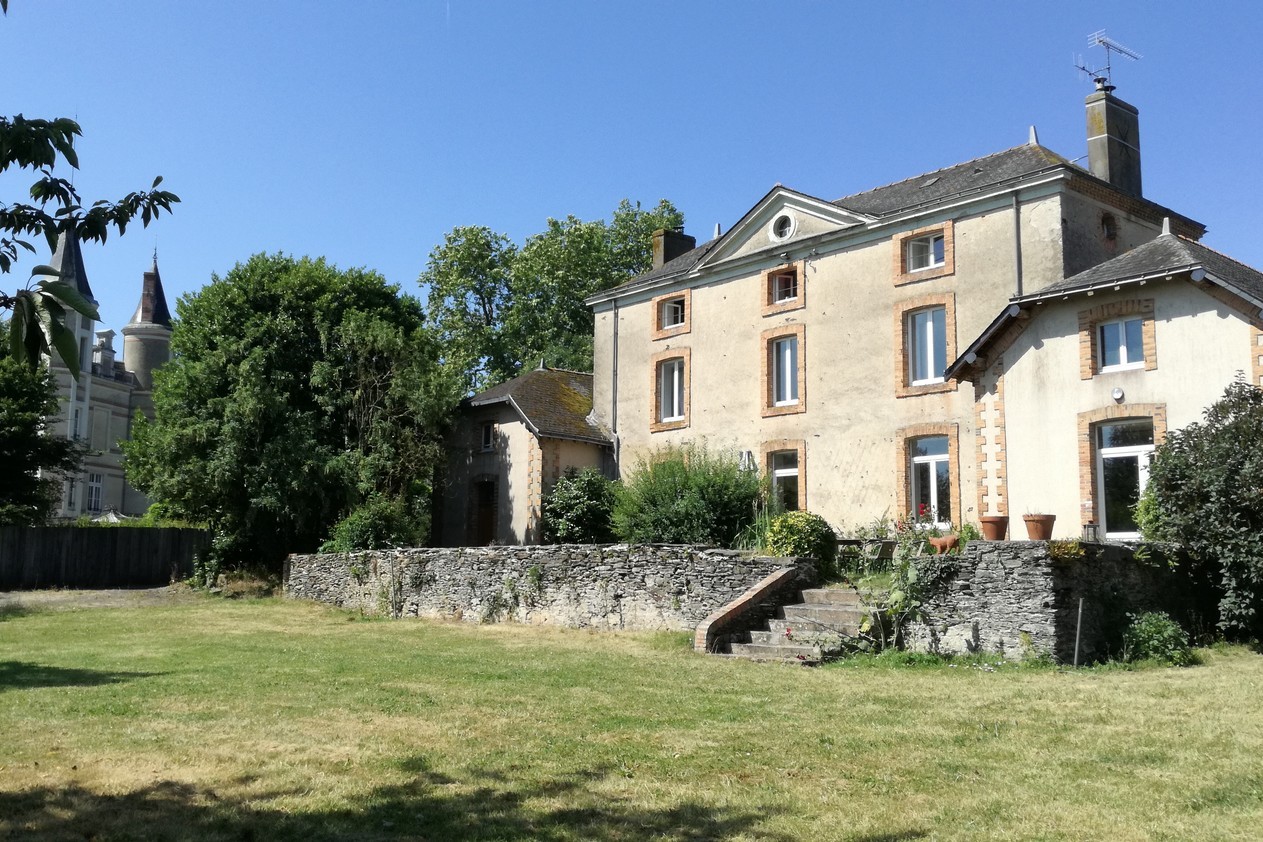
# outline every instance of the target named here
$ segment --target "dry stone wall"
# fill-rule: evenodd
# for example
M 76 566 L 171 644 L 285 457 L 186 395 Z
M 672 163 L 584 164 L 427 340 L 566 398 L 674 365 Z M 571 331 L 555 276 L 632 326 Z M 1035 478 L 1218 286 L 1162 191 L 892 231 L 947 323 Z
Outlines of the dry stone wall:
M 1018 541 L 996 542 L 974 541 L 959 555 L 927 560 L 929 586 L 921 608 L 922 621 L 909 624 L 908 639 L 913 648 L 943 653 L 998 652 L 1020 657 L 1048 654 L 1061 662 L 1074 661 L 1076 630 L 1080 635 L 1080 662 L 1102 660 L 1118 654 L 1129 614 L 1153 610 L 1166 611 L 1190 629 L 1213 622 L 1215 596 L 1183 573 L 1170 567 L 1155 547 L 1142 559 L 1131 549 L 1119 545 Z M 1080 598 L 1083 602 L 1082 623 L 1079 614 Z
M 285 590 L 288 597 L 315 600 L 370 614 L 454 619 L 470 622 L 510 621 L 605 629 L 651 629 L 692 630 L 712 612 L 740 597 L 747 589 L 777 569 L 799 567 L 807 579 L 815 575 L 810 560 L 767 558 L 740 552 L 675 545 L 634 545 L 618 544 L 405 549 L 336 554 L 293 555 L 286 561 Z

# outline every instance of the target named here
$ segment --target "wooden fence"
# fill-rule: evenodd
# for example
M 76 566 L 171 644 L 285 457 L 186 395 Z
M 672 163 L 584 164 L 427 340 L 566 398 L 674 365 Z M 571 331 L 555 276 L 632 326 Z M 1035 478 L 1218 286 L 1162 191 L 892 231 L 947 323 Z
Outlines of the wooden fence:
M 126 527 L 67 527 L 0 527 L 0 591 L 45 588 L 101 588 L 157 587 L 191 576 L 195 554 L 209 545 L 210 532 L 201 529 Z

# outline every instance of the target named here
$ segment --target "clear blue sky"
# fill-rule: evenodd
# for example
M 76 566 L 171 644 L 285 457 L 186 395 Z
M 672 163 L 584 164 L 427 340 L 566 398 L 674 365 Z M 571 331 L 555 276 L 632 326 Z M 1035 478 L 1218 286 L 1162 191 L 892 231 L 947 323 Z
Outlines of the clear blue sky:
M 1116 93 L 1140 108 L 1145 195 L 1209 225 L 1208 245 L 1262 268 L 1259 138 L 1263 137 L 1263 77 L 1256 63 L 1263 37 L 1263 3 L 1090 3 L 680 2 L 535 2 L 270 0 L 65 2 L 13 0 L 0 28 L 8 114 L 75 117 L 84 128 L 76 183 L 86 199 L 116 198 L 161 174 L 184 202 L 156 224 L 84 250 L 105 325 L 118 329 L 129 319 L 154 247 L 172 301 L 259 251 L 325 256 L 340 267 L 367 266 L 414 294 L 429 253 L 455 225 L 483 224 L 521 241 L 553 216 L 605 217 L 624 196 L 648 205 L 668 197 L 686 214 L 688 232 L 707 240 L 717 222 L 728 228 L 776 182 L 831 199 L 1023 143 L 1034 123 L 1044 144 L 1072 159 L 1085 154 L 1083 100 L 1092 86 L 1072 68 L 1076 54 L 1099 65 L 1104 52 L 1087 48 L 1086 35 L 1101 28 L 1145 57 L 1114 62 Z M 32 178 L 0 175 L 0 201 L 17 201 Z M 34 260 L 25 259 L 5 285 L 23 282 Z

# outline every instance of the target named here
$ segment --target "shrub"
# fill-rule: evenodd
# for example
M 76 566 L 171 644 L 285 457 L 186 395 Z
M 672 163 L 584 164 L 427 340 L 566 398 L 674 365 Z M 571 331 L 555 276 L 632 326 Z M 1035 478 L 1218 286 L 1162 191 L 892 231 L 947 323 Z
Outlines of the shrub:
M 1130 624 L 1123 636 L 1124 659 L 1131 662 L 1146 660 L 1154 660 L 1178 666 L 1186 666 L 1196 662 L 1188 643 L 1188 636 L 1175 621 L 1163 612 L 1148 612 L 1137 615 L 1129 614 Z
M 764 483 L 756 473 L 742 470 L 735 453 L 712 454 L 703 446 L 667 447 L 638 463 L 630 477 L 618 492 L 614 510 L 614 532 L 620 540 L 638 543 L 690 543 L 732 547 L 745 526 L 753 520 L 756 504 L 764 490 Z
M 814 513 L 803 511 L 792 511 L 781 514 L 770 523 L 766 535 L 767 550 L 778 556 L 796 556 L 809 557 L 817 560 L 822 576 L 833 574 L 837 555 L 837 540 L 835 532 L 824 518 Z
M 615 499 L 615 484 L 592 467 L 577 471 L 571 467 L 556 483 L 542 503 L 542 521 L 543 539 L 545 543 L 605 543 L 613 541 L 612 516 Z
M 1185 552 L 1194 564 L 1220 583 L 1220 628 L 1232 637 L 1246 638 L 1263 633 L 1263 555 L 1260 551 L 1260 537 L 1263 533 L 1263 497 L 1257 480 L 1263 473 L 1263 391 L 1238 379 L 1205 414 L 1205 421 L 1168 434 L 1165 442 L 1156 448 L 1146 491 L 1139 506 L 1138 518 L 1147 539 L 1172 542 Z
M 404 501 L 395 498 L 375 497 L 362 504 L 335 525 L 328 540 L 320 547 L 321 552 L 344 552 L 379 549 L 395 546 L 408 546 L 420 543 L 422 525 Z

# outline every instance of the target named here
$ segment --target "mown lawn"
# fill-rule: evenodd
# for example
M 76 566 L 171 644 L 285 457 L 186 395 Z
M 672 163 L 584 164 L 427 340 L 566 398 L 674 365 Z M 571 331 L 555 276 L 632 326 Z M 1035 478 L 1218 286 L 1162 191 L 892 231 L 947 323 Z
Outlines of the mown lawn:
M 173 607 L 5 613 L 0 624 L 0 839 L 248 839 L 573 840 L 1258 839 L 1263 833 L 1263 658 L 1243 648 L 1211 652 L 1202 667 L 1124 672 L 955 668 L 896 669 L 838 664 L 814 670 L 695 657 L 684 635 L 595 633 L 516 626 L 468 626 L 411 621 L 366 621 L 326 607 L 277 601 L 208 600 Z

